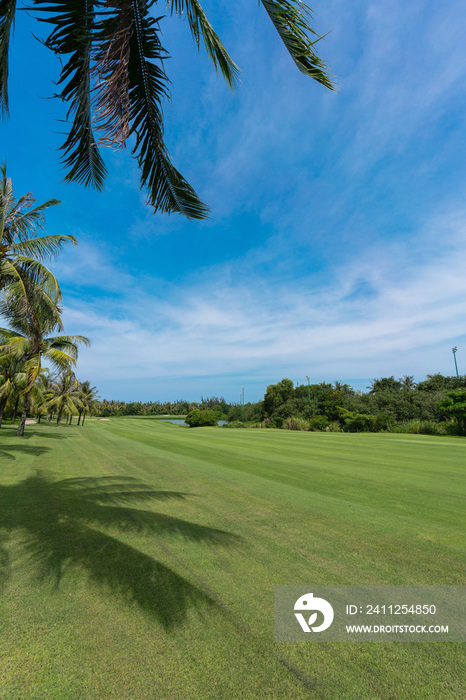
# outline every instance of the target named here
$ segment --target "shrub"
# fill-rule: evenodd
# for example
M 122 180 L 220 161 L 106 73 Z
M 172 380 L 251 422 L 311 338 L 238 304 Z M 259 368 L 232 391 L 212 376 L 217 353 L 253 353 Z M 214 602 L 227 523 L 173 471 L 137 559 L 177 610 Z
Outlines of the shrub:
M 373 431 L 375 428 L 375 416 L 350 411 L 340 407 L 339 411 L 341 419 L 344 423 L 346 431 L 353 432 Z
M 374 418 L 374 428 L 376 431 L 391 430 L 395 424 L 395 420 L 393 416 L 387 413 L 377 413 Z
M 324 430 L 328 427 L 329 423 L 327 416 L 323 415 L 314 415 L 309 421 L 309 430 L 314 431 L 320 431 Z
M 325 429 L 326 432 L 343 432 L 340 423 L 336 421 L 332 422 L 330 422 Z
M 407 424 L 407 432 L 417 434 L 421 434 L 436 435 L 445 434 L 445 430 L 443 426 L 441 426 L 433 421 L 428 420 L 424 421 L 417 419 L 412 419 Z
M 185 421 L 190 427 L 213 426 L 217 425 L 217 416 L 215 412 L 209 409 L 195 409 L 186 415 Z
M 294 416 L 287 418 L 283 424 L 283 429 L 290 430 L 295 430 L 306 431 L 309 429 L 309 425 L 307 421 L 299 417 Z
M 222 426 L 224 428 L 245 428 L 247 427 L 245 423 L 241 421 L 237 420 L 235 420 Z
M 391 432 L 394 433 L 401 434 L 405 434 L 409 432 L 408 424 L 405 422 L 398 422 L 391 428 Z
M 466 434 L 466 389 L 460 389 L 446 391 L 442 400 L 436 404 L 437 410 L 439 414 L 453 419 L 456 421 L 458 428 L 459 434 Z

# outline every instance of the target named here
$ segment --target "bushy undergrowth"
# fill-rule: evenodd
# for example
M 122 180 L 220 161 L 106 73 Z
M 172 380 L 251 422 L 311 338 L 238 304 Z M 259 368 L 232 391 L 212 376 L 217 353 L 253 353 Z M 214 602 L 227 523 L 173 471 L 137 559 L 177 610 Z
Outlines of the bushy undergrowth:
M 308 423 L 309 427 L 308 429 L 312 431 L 318 431 L 327 430 L 330 424 L 327 417 L 323 415 L 315 415 L 310 419 Z
M 305 419 L 298 417 L 291 416 L 284 421 L 283 426 L 282 424 L 283 429 L 289 430 L 308 431 L 309 429 L 309 423 Z

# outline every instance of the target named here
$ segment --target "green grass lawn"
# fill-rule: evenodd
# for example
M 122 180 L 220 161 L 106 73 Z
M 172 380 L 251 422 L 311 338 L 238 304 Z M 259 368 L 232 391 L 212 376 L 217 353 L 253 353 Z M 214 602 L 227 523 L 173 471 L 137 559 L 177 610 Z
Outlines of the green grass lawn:
M 407 435 L 312 433 L 266 430 L 185 429 L 161 421 L 122 418 L 88 422 L 83 426 L 27 425 L 25 439 L 16 438 L 9 425 L 0 429 L 0 698 L 11 700 L 192 699 L 211 700 L 311 698 L 456 699 L 464 697 L 461 645 L 450 643 L 340 643 L 278 644 L 273 641 L 273 586 L 281 584 L 454 584 L 463 582 L 464 553 L 462 497 L 466 442 L 460 439 Z

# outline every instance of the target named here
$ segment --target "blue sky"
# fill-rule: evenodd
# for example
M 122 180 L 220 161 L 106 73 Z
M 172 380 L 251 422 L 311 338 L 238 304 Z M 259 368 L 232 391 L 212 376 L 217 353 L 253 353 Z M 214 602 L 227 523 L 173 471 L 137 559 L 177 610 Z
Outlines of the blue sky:
M 213 211 L 208 222 L 189 222 L 178 216 L 152 215 L 139 188 L 137 169 L 128 151 L 103 151 L 109 171 L 105 193 L 99 194 L 75 185 L 65 185 L 55 149 L 60 145 L 64 107 L 51 99 L 59 69 L 54 57 L 30 35 L 46 30 L 23 12 L 17 20 L 10 70 L 10 122 L 0 124 L 0 158 L 5 160 L 17 194 L 31 190 L 39 202 L 54 196 L 64 201 L 48 215 L 48 232 L 74 233 L 81 243 L 50 265 L 63 285 L 65 331 L 90 336 L 93 347 L 81 351 L 77 376 L 93 381 L 102 397 L 129 400 L 199 399 L 214 394 L 236 402 L 244 385 L 246 401 L 261 399 L 267 385 L 287 376 L 296 382 L 344 380 L 363 390 L 374 377 L 409 374 L 421 379 L 428 373 L 454 374 L 452 346 L 457 344 L 460 373 L 466 370 L 465 126 L 466 16 L 463 0 L 393 2 L 332 0 L 313 4 L 318 32 L 330 32 L 320 44 L 320 55 L 330 64 L 340 89 L 333 94 L 298 72 L 261 6 L 250 0 L 234 3 L 204 2 L 204 8 L 243 75 L 234 95 L 192 43 L 186 22 L 168 17 L 162 21 L 163 40 L 172 57 L 166 64 L 172 84 L 172 100 L 165 106 L 166 140 L 175 164 Z

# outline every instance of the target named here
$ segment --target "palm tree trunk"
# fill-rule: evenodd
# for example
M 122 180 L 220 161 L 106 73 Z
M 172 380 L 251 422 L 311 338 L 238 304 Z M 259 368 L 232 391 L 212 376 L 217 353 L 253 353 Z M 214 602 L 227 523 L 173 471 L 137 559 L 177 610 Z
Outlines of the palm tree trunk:
M 16 419 L 17 409 L 18 411 L 19 398 L 19 394 L 16 398 L 16 399 L 13 410 L 11 420 L 11 424 L 14 424 Z
M 69 423 L 71 426 L 72 422 L 72 414 L 70 414 Z
M 1 428 L 3 417 L 3 415 L 6 404 L 7 399 L 6 395 L 0 399 L 0 426 Z
M 82 424 L 81 422 L 82 427 L 84 425 L 84 421 L 86 413 L 86 411 L 84 411 L 83 413 Z
M 65 403 L 61 402 L 58 409 L 57 418 L 57 425 L 60 425 L 61 421 L 62 414 L 64 406 L 64 404 Z
M 23 407 L 22 409 L 21 418 L 17 432 L 16 436 L 23 436 L 24 434 L 25 424 L 28 410 L 29 406 L 30 392 L 26 392 L 28 393 L 24 397 Z
M 77 426 L 78 425 L 79 427 L 80 423 L 82 414 L 82 411 L 79 411 L 78 418 Z

